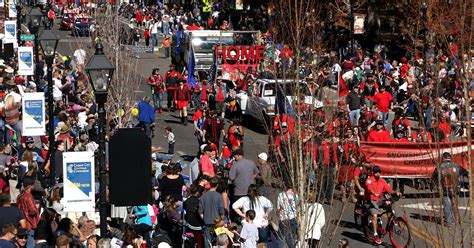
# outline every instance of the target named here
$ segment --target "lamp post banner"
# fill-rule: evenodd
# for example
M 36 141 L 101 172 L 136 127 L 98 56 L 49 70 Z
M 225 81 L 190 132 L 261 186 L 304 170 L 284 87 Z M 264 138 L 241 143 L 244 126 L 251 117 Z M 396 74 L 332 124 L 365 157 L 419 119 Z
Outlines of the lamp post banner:
M 17 16 L 17 9 L 15 4 L 13 0 L 9 0 L 8 2 L 9 10 L 9 17 L 12 18 L 16 18 Z
M 34 66 L 33 57 L 34 59 L 33 52 L 33 47 L 18 47 L 18 74 L 23 76 L 34 75 Z
M 63 154 L 63 164 L 64 200 L 65 204 L 64 209 L 65 212 L 95 212 L 95 186 L 94 167 L 95 169 L 94 160 L 94 152 L 67 152 Z
M 14 43 L 17 41 L 16 32 L 17 28 L 16 21 L 6 21 L 4 22 L 5 26 L 4 32 L 4 37 L 3 41 L 5 44 L 8 43 Z
M 22 131 L 24 136 L 41 136 L 46 134 L 45 121 L 45 100 L 44 93 L 41 92 L 37 93 L 24 93 L 22 100 L 22 108 L 23 126 Z

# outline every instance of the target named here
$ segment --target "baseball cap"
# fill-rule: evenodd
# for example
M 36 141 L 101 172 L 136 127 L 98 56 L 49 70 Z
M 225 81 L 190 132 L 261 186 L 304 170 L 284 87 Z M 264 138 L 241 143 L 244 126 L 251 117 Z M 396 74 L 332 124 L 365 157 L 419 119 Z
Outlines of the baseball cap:
M 207 146 L 207 144 L 204 144 L 200 146 L 200 151 L 203 152 Z
M 373 170 L 374 175 L 376 173 L 380 173 L 381 171 L 380 167 L 379 166 L 375 166 L 374 165 Z
M 34 138 L 32 136 L 28 136 L 26 139 L 26 142 L 24 143 L 34 143 Z
M 258 158 L 262 160 L 267 161 L 268 157 L 267 153 L 263 152 L 262 154 L 261 152 L 258 156 Z

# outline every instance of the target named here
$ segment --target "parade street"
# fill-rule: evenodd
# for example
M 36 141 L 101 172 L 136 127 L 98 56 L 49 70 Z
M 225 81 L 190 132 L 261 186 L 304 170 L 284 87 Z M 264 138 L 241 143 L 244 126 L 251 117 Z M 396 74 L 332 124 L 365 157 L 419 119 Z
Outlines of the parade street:
M 401 214 L 408 216 L 414 242 L 411 247 L 422 247 L 453 248 L 462 246 L 452 245 L 464 240 L 464 247 L 470 247 L 467 237 L 459 236 L 458 229 L 448 229 L 440 225 L 440 217 L 435 217 L 441 215 L 441 204 L 438 198 L 430 197 L 429 190 L 419 191 L 409 187 L 405 198 L 397 202 L 397 211 Z M 153 139 L 153 146 L 167 147 L 164 129 L 167 125 L 172 127 L 176 136 L 177 144 L 174 159 L 189 163 L 197 153 L 196 146 L 197 142 L 192 130 L 192 120 L 188 117 L 189 125 L 185 127 L 179 123 L 179 116 L 175 113 L 164 112 L 156 115 L 155 137 Z M 328 224 L 326 230 L 335 234 L 331 239 L 323 239 L 323 242 L 328 242 L 326 247 L 336 247 L 340 238 L 346 238 L 350 240 L 353 247 L 369 247 L 361 231 L 355 228 L 353 216 L 354 203 L 335 201 L 333 206 L 325 205 L 327 212 L 333 215 L 325 217 Z M 131 59 L 131 63 L 139 63 L 137 72 L 143 77 L 143 85 L 137 93 L 137 101 L 143 97 L 150 94 L 150 88 L 145 83 L 146 79 L 154 68 L 159 68 L 161 73 L 165 73 L 169 69 L 170 59 L 165 59 L 161 48 L 160 51 L 152 54 L 145 53 L 138 59 Z M 261 126 L 254 120 L 248 118 L 244 124 L 245 130 L 244 146 L 245 156 L 251 159 L 255 159 L 259 153 L 267 149 L 267 135 Z M 72 54 L 78 45 L 88 44 L 90 37 L 71 37 L 70 31 L 56 31 L 61 39 L 58 50 L 62 54 Z M 460 199 L 459 207 L 461 216 L 465 219 L 462 224 L 463 228 L 469 227 L 470 223 L 468 218 L 469 210 L 468 199 L 465 197 Z M 392 247 L 387 236 L 379 247 Z M 440 229 L 445 237 L 437 237 Z M 442 240 L 451 241 L 443 244 Z M 158 44 L 162 41 L 160 36 Z

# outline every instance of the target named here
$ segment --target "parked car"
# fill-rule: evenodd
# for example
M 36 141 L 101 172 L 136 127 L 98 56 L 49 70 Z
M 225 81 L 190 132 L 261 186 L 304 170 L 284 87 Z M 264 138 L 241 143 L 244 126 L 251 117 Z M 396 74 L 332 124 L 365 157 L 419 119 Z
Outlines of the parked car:
M 90 17 L 75 17 L 74 22 L 74 28 L 70 31 L 72 32 L 72 36 L 90 36 L 90 27 L 93 19 Z
M 285 96 L 286 94 L 287 103 L 291 103 L 297 99 L 296 88 L 293 80 L 283 80 L 279 79 L 275 80 L 265 79 L 259 79 L 256 83 L 256 87 L 253 89 L 249 89 L 247 92 L 241 91 L 236 94 L 237 100 L 244 115 L 250 116 L 256 119 L 269 124 L 272 119 L 276 114 L 275 105 L 278 87 Z M 298 83 L 300 88 L 299 92 L 301 96 L 304 96 L 304 103 L 307 105 L 312 107 L 317 106 L 322 106 L 323 103 L 312 96 L 307 83 L 302 81 Z
M 62 30 L 71 30 L 73 26 L 73 23 L 74 17 L 73 13 L 64 13 L 62 17 L 61 18 L 60 27 L 58 27 Z

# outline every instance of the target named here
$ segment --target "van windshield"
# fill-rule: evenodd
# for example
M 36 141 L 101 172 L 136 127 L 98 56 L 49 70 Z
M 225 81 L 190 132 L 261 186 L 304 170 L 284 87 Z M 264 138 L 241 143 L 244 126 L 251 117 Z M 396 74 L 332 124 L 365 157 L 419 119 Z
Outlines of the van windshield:
M 234 41 L 233 37 L 222 37 L 216 36 L 218 37 L 197 37 L 192 39 L 200 39 L 201 43 L 198 45 L 194 44 L 194 51 L 195 53 L 199 53 L 212 54 L 212 50 L 213 46 L 217 45 L 221 45 L 225 46 L 234 45 Z
M 280 86 L 283 92 L 281 92 L 287 96 L 295 96 L 296 94 L 297 89 L 295 84 L 291 83 L 279 83 Z M 276 84 L 274 83 L 266 83 L 264 87 L 263 95 L 266 96 L 276 96 L 277 93 L 275 88 Z M 300 95 L 310 96 L 311 95 L 308 87 L 306 83 L 301 83 L 299 84 L 300 90 Z

